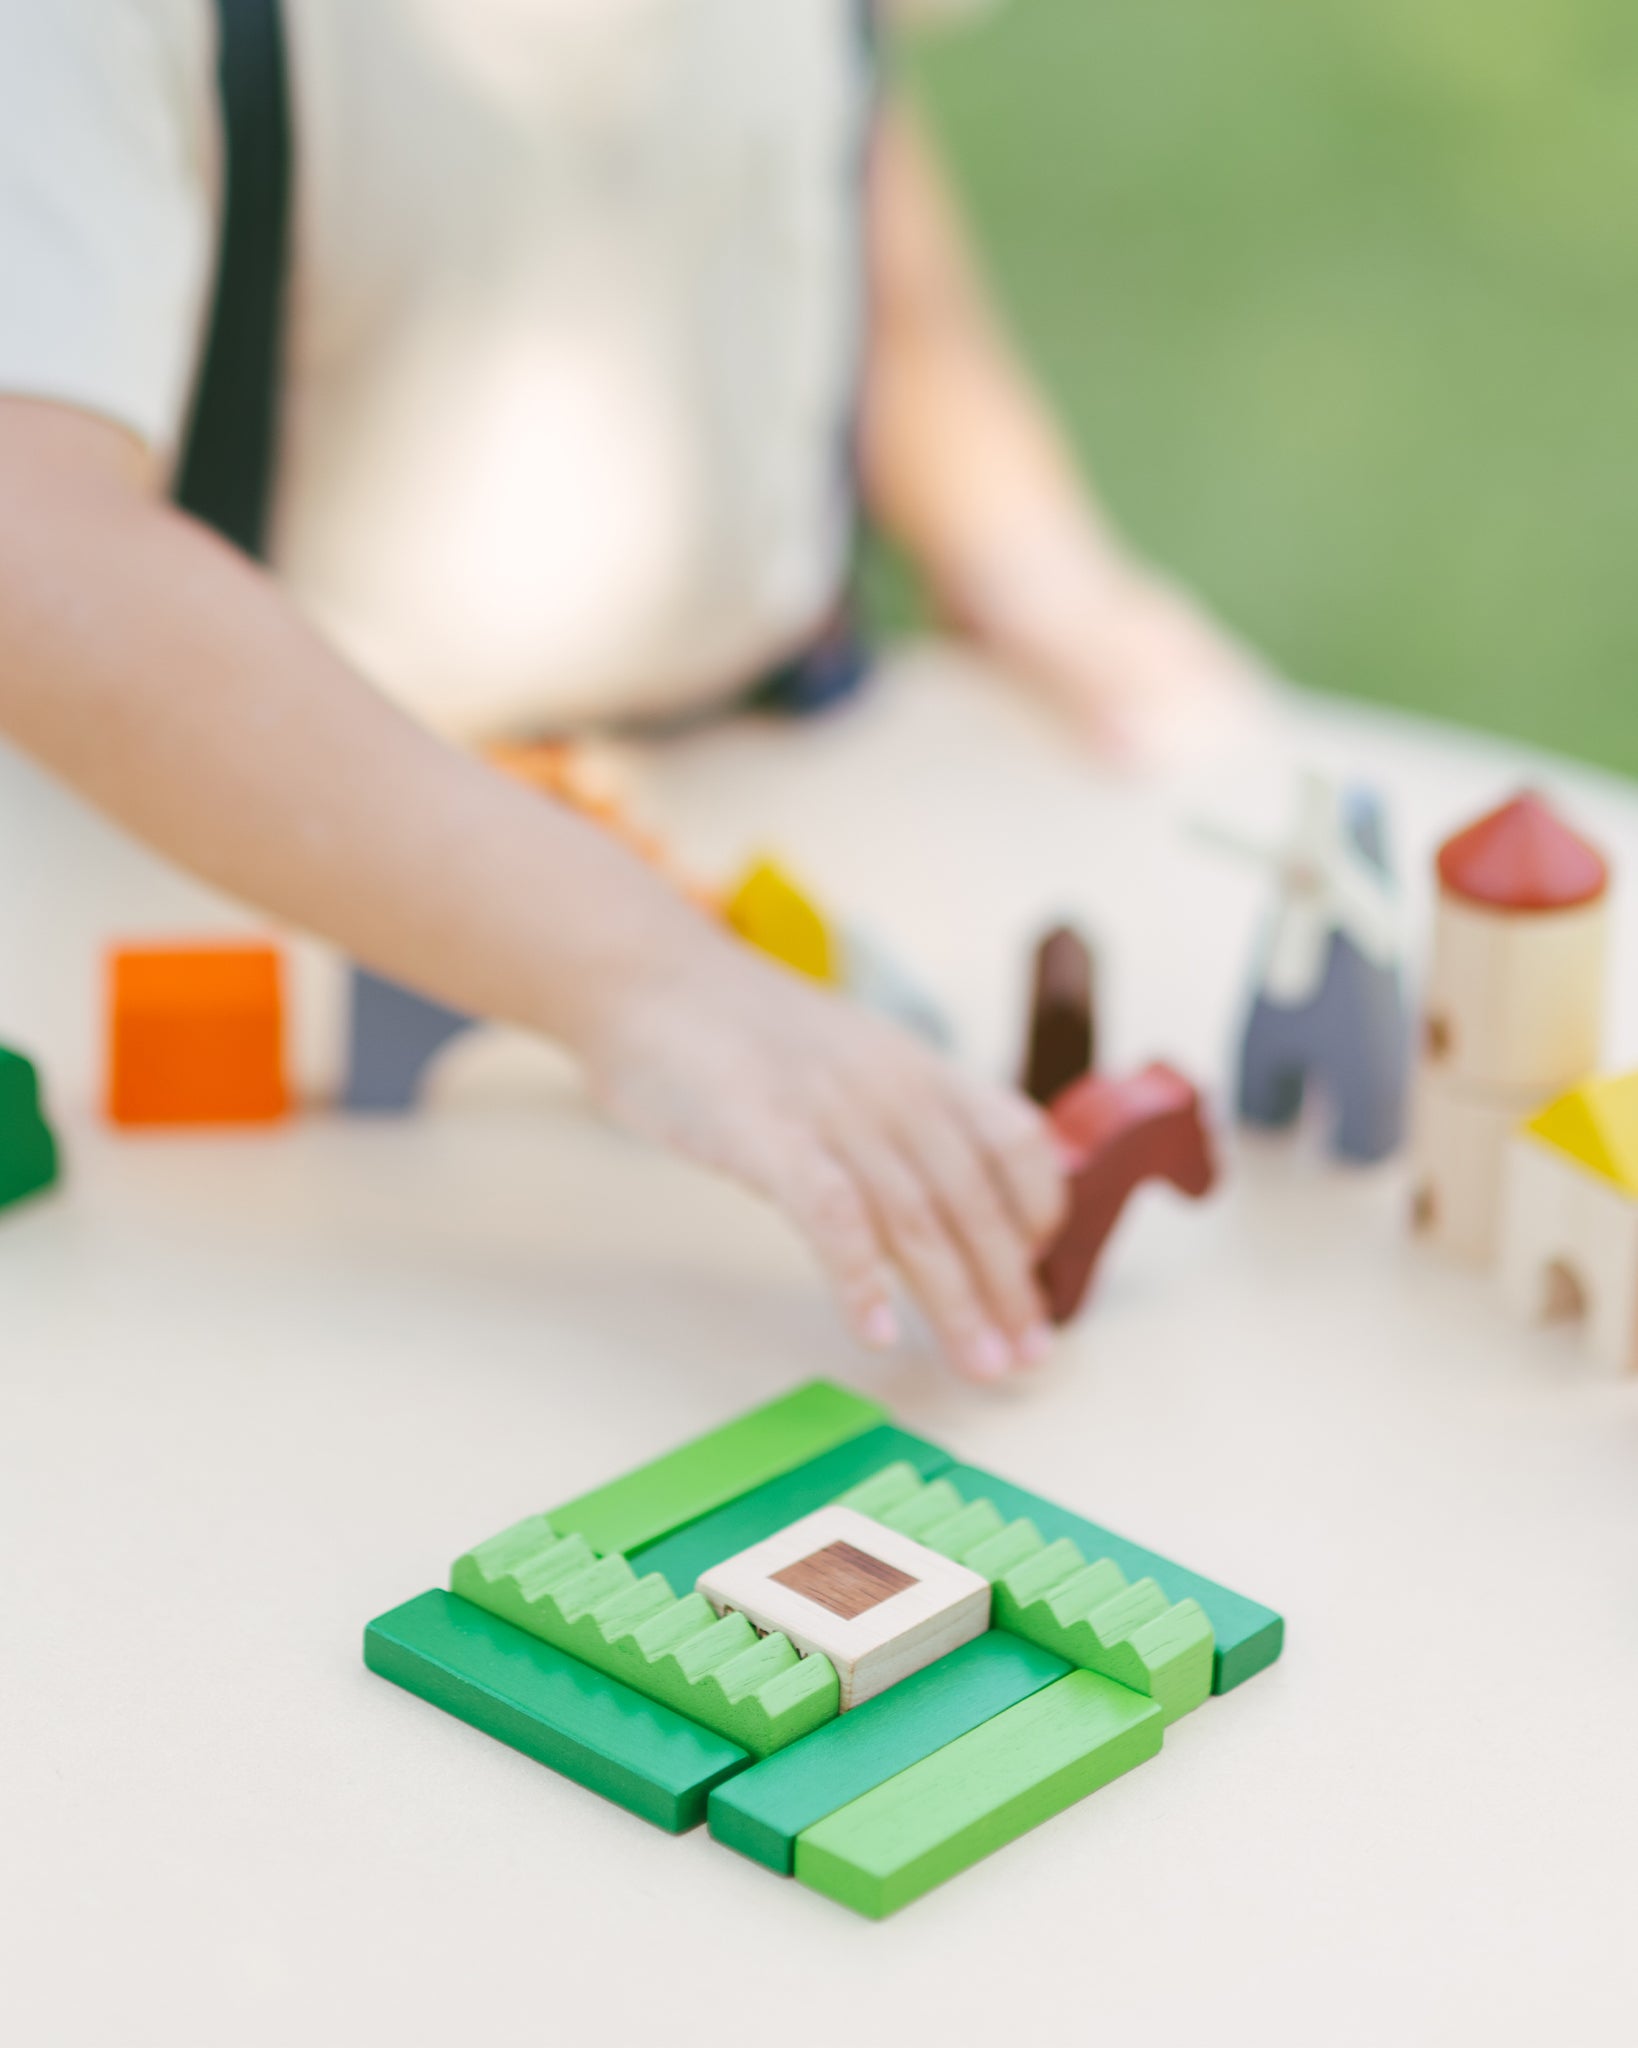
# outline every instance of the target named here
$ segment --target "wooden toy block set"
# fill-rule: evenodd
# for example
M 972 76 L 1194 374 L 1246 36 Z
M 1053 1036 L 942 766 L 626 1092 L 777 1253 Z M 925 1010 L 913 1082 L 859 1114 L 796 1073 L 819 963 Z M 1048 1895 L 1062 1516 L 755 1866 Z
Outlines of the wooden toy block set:
M 1168 1726 L 1274 1663 L 1284 1643 L 1280 1616 L 895 1427 L 880 1407 L 834 1385 L 815 1381 L 607 1485 L 507 1528 L 455 1560 L 448 1591 L 430 1590 L 367 1625 L 363 1658 L 371 1670 L 674 1834 L 700 1824 L 729 1848 L 871 1917 L 885 1916 L 1160 1752 Z

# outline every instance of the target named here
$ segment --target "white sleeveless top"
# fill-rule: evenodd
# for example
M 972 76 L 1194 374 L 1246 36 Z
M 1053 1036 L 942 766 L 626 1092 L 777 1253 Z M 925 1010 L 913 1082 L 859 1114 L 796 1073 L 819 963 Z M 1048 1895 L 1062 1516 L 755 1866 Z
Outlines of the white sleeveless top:
M 848 437 L 862 338 L 861 182 L 873 77 L 860 0 L 284 0 L 296 136 L 294 250 L 273 564 L 298 603 L 377 684 L 428 722 L 465 734 L 688 709 L 739 689 L 807 638 L 835 602 L 851 538 Z M 210 0 L 0 0 L 0 390 L 54 397 L 118 419 L 175 460 L 209 310 L 221 177 Z

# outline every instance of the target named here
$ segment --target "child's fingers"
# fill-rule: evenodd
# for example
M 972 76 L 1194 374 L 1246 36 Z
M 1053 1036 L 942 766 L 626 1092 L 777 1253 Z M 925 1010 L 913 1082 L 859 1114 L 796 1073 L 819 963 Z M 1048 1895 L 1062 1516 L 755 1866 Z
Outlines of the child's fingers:
M 1014 1348 L 991 1314 L 965 1250 L 949 1229 L 937 1197 L 925 1179 L 876 1126 L 859 1123 L 841 1133 L 837 1147 L 871 1209 L 879 1236 L 911 1291 L 920 1302 L 940 1344 L 957 1369 L 967 1376 L 991 1382 L 1006 1375 L 1016 1361 Z
M 1067 1210 L 1069 1188 L 1047 1116 L 1024 1097 L 999 1088 L 973 1087 L 961 1090 L 955 1106 L 1015 1218 L 1035 1248 L 1043 1246 L 1062 1226 Z
M 890 1348 L 898 1339 L 898 1320 L 894 1310 L 888 1259 L 869 1205 L 848 1169 L 811 1134 L 795 1130 L 768 1144 L 755 1146 L 745 1177 L 780 1208 L 811 1245 L 829 1276 L 848 1323 L 860 1341 L 875 1349 Z
M 1045 1353 L 1049 1342 L 1045 1311 L 1034 1277 L 1034 1239 L 1014 1213 L 986 1158 L 956 1117 L 938 1107 L 915 1120 L 914 1128 L 901 1133 L 900 1145 L 937 1203 L 945 1221 L 964 1254 L 996 1322 L 1020 1364 L 1033 1362 Z

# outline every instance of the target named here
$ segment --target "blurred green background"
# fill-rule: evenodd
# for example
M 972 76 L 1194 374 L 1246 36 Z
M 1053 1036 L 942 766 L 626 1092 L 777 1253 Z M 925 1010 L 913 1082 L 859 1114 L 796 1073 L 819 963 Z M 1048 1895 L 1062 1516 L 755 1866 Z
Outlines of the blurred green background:
M 1497 728 L 1638 774 L 1638 0 L 1010 0 L 996 12 L 911 39 L 903 66 L 964 190 L 996 283 L 1108 502 L 1139 545 L 1184 576 L 1299 680 Z

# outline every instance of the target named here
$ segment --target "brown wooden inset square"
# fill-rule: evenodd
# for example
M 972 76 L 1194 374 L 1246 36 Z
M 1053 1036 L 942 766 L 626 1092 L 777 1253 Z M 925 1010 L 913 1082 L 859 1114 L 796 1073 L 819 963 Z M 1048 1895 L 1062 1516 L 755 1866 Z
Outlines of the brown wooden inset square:
M 849 1621 L 918 1582 L 913 1576 L 841 1539 L 771 1575 L 771 1579 Z

